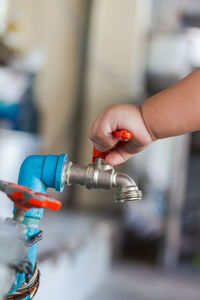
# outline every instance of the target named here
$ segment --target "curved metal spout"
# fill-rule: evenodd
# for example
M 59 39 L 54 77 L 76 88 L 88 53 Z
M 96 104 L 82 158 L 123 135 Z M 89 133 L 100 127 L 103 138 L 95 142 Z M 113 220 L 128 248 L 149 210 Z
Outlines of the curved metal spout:
M 124 173 L 115 173 L 116 181 L 116 187 L 131 186 L 136 186 L 136 183 L 135 182 L 131 177 Z
M 116 194 L 115 192 L 114 198 L 115 202 L 120 202 L 131 201 L 140 200 L 142 197 L 142 193 L 138 188 L 135 182 L 131 177 L 126 174 L 122 173 L 116 173 L 115 175 L 116 179 L 116 183 L 115 186 L 120 188 L 120 189 Z
M 109 165 L 102 164 L 98 160 L 98 164 L 90 164 L 87 166 L 80 166 L 72 163 L 71 161 L 66 164 L 65 174 L 66 184 L 69 185 L 73 184 L 85 186 L 88 189 L 104 189 L 119 188 L 119 192 L 115 194 L 114 198 L 116 202 L 121 202 L 128 201 L 137 200 L 141 199 L 142 193 L 139 191 L 137 186 L 133 179 L 126 174 L 122 173 L 116 173 L 113 167 Z

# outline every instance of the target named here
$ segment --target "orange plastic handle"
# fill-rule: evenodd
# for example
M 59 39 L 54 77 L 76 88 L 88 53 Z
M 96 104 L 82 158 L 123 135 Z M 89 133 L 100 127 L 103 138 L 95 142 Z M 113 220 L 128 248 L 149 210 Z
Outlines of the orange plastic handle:
M 62 204 L 61 202 L 56 199 L 52 197 L 42 193 L 36 192 L 33 190 L 24 186 L 8 182 L 2 181 L 0 181 L 1 192 L 2 191 L 4 191 L 8 196 L 15 204 L 16 207 L 26 210 L 30 210 L 32 208 L 48 208 L 54 210 L 59 210 Z
M 117 131 L 116 131 L 113 133 L 114 137 L 123 139 L 125 141 L 131 140 L 133 137 L 133 133 L 129 131 L 125 130 L 119 130 Z
M 123 142 L 126 142 L 132 139 L 133 137 L 133 133 L 131 131 L 125 130 L 118 130 L 113 133 L 113 136 L 119 139 Z M 93 155 L 92 162 L 95 163 L 95 159 L 97 158 L 101 158 L 105 159 L 105 157 L 113 150 L 111 149 L 104 152 L 102 152 L 98 150 L 94 147 L 93 148 Z

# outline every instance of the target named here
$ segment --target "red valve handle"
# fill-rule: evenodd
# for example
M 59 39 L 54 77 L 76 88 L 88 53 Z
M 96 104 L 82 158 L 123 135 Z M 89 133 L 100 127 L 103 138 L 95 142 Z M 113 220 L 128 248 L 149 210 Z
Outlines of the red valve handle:
M 132 139 L 133 137 L 133 135 L 131 131 L 123 130 L 118 130 L 113 133 L 113 136 L 121 140 L 121 144 L 122 143 L 126 142 Z M 104 152 L 102 152 L 98 150 L 94 147 L 93 148 L 93 155 L 92 162 L 95 163 L 95 159 L 97 158 L 101 158 L 105 159 L 105 157 L 113 150 L 111 149 Z
M 6 193 L 10 199 L 14 202 L 16 207 L 26 210 L 30 210 L 30 208 L 48 208 L 54 210 L 59 210 L 62 204 L 62 203 L 54 198 L 42 193 L 36 192 L 31 189 L 24 186 L 8 182 L 2 181 L 0 181 L 0 190 Z
M 113 133 L 114 137 L 123 139 L 125 141 L 131 140 L 133 137 L 133 133 L 131 131 L 123 130 L 119 130 L 117 131 L 116 131 Z

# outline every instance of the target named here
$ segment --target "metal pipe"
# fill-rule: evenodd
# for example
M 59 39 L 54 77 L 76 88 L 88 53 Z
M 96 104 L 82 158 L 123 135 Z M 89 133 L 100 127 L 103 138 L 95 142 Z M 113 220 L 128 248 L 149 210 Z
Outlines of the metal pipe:
M 89 189 L 104 189 L 119 188 L 119 191 L 116 193 L 114 198 L 116 202 L 121 202 L 141 199 L 142 193 L 139 191 L 137 186 L 133 179 L 126 174 L 122 173 L 116 173 L 113 167 L 98 161 L 96 164 L 90 164 L 87 166 L 80 166 L 69 162 L 66 164 L 65 173 L 66 185 L 82 185 Z

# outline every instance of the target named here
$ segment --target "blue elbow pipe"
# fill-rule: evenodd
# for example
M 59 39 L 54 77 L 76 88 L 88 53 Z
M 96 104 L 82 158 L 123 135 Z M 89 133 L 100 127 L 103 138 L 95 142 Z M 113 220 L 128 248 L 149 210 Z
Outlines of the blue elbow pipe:
M 47 187 L 54 188 L 58 191 L 62 191 L 64 187 L 64 181 L 63 170 L 64 166 L 68 159 L 67 154 L 61 154 L 60 156 L 54 155 L 35 155 L 27 157 L 24 161 L 21 166 L 18 180 L 18 184 L 20 184 L 30 188 L 37 192 L 46 193 Z M 40 231 L 38 227 L 39 221 L 43 216 L 43 209 L 30 209 L 30 211 L 27 211 L 25 215 L 24 222 L 28 227 L 27 234 L 27 238 L 29 239 Z M 35 244 L 28 249 L 27 257 L 26 258 L 32 262 L 33 268 L 35 267 L 37 255 L 38 246 L 39 245 Z M 25 282 L 25 275 L 18 273 L 17 276 L 16 284 L 13 289 L 10 293 L 12 293 L 18 289 L 21 284 Z M 24 299 L 30 299 L 28 297 Z M 15 213 L 16 208 L 13 212 Z

